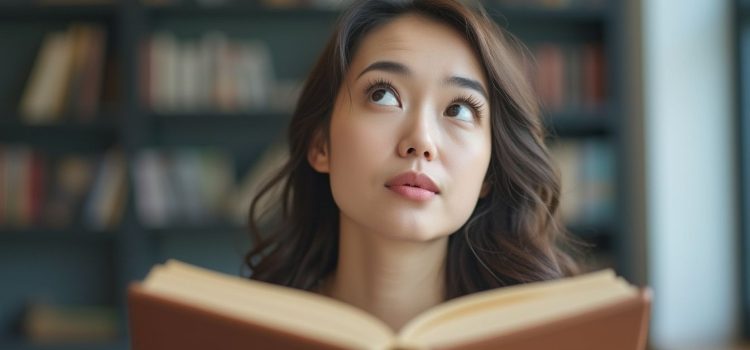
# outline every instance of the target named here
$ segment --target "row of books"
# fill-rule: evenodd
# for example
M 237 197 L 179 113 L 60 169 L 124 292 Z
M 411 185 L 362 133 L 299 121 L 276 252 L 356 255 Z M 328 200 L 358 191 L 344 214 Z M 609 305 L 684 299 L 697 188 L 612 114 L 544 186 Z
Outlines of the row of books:
M 0 227 L 13 227 L 17 228 L 40 227 L 62 228 L 77 224 L 94 229 L 114 228 L 120 222 L 126 198 L 126 162 L 116 150 L 100 156 L 70 155 L 51 157 L 22 146 L 1 146 L 0 151 Z M 134 156 L 132 167 L 136 198 L 136 206 L 140 221 L 146 226 L 155 228 L 178 224 L 208 224 L 222 222 L 244 223 L 251 200 L 269 174 L 283 164 L 287 153 L 281 148 L 271 147 L 238 182 L 236 168 L 231 156 L 221 151 L 209 149 L 145 150 Z M 610 144 L 604 141 L 590 140 L 586 141 L 558 141 L 550 147 L 562 174 L 562 199 L 561 210 L 565 221 L 571 223 L 594 224 L 607 222 L 613 215 L 614 197 L 614 155 Z M 273 203 L 261 203 L 262 208 L 269 208 Z
M 566 45 L 555 43 L 540 43 L 531 46 L 536 66 L 530 73 L 536 90 L 546 110 L 555 112 L 564 111 L 595 111 L 600 110 L 605 102 L 607 92 L 605 78 L 606 64 L 602 46 L 598 43 L 574 44 Z
M 213 149 L 145 150 L 135 156 L 133 167 L 133 174 L 136 198 L 136 206 L 139 219 L 146 227 L 155 228 L 178 224 L 207 224 L 232 222 L 238 225 L 245 223 L 250 201 L 269 172 L 281 165 L 287 153 L 273 146 L 240 181 L 236 181 L 236 164 L 228 154 Z
M 212 31 L 195 40 L 183 40 L 168 32 L 156 33 L 141 46 L 140 89 L 144 106 L 163 114 L 218 111 L 229 113 L 256 110 L 289 111 L 299 93 L 301 83 L 295 80 L 287 81 L 274 79 L 271 51 L 266 44 L 258 40 L 232 40 L 224 32 Z M 92 120 L 98 112 L 101 98 L 105 60 L 106 32 L 98 25 L 73 23 L 67 31 L 49 33 L 43 41 L 21 99 L 19 112 L 23 121 L 32 124 L 56 122 L 67 116 L 83 120 Z M 555 43 L 541 43 L 532 47 L 536 68 L 530 71 L 536 89 L 546 108 L 551 111 L 595 111 L 601 108 L 606 99 L 605 60 L 601 45 L 593 43 L 578 45 L 563 45 Z
M 183 223 L 194 224 L 231 221 L 239 225 L 244 224 L 251 200 L 263 184 L 264 179 L 283 164 L 287 156 L 285 150 L 279 147 L 271 147 L 239 181 L 234 182 L 235 165 L 230 156 L 215 150 L 143 151 L 135 160 L 134 169 L 138 211 L 141 222 L 150 227 L 158 227 Z M 603 140 L 592 139 L 581 141 L 559 141 L 551 145 L 553 156 L 562 173 L 562 214 L 564 222 L 576 224 L 607 224 L 614 216 L 615 160 L 611 144 Z M 270 200 L 260 203 L 260 209 L 272 209 L 274 203 Z
M 121 220 L 126 194 L 125 163 L 122 156 L 117 150 L 101 155 L 54 155 L 44 154 L 25 146 L 0 145 L 0 228 L 65 228 L 79 225 L 93 229 L 102 230 L 117 226 Z
M 231 39 L 223 32 L 213 31 L 204 34 L 198 39 L 178 39 L 174 34 L 167 32 L 156 33 L 141 47 L 140 81 L 143 104 L 159 113 L 175 113 L 216 111 L 228 113 L 256 110 L 288 110 L 292 104 L 288 101 L 296 101 L 297 81 L 277 81 L 274 77 L 274 71 L 270 50 L 264 42 L 257 40 L 243 40 Z
M 42 41 L 21 98 L 19 108 L 19 113 L 23 122 L 31 124 L 41 124 L 55 122 L 66 117 L 89 121 L 95 117 L 100 107 L 100 97 L 102 92 L 106 57 L 106 32 L 100 25 L 75 22 L 67 30 L 48 33 Z
M 589 225 L 606 224 L 614 217 L 615 193 L 615 157 L 614 150 L 611 144 L 605 140 L 591 139 L 582 141 L 560 140 L 550 146 L 552 156 L 560 170 L 562 179 L 561 202 L 561 212 L 564 222 L 576 224 Z

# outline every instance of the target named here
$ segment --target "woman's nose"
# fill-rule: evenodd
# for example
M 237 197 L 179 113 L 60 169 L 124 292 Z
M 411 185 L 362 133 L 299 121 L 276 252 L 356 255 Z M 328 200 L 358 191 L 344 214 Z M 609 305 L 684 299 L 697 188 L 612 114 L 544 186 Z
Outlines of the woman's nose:
M 398 146 L 398 155 L 405 158 L 410 157 L 424 157 L 424 160 L 431 161 L 437 158 L 437 149 L 435 145 L 434 138 L 431 132 L 429 122 L 429 117 L 420 115 L 415 115 L 413 119 L 409 121 L 403 137 Z

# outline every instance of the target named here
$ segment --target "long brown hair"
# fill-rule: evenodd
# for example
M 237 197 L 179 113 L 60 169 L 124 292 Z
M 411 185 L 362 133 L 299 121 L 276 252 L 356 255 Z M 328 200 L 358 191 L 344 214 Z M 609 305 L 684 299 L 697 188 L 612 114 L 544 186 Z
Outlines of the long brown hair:
M 289 158 L 285 165 L 273 176 L 254 199 L 249 212 L 249 225 L 254 246 L 244 258 L 251 271 L 250 278 L 305 290 L 312 290 L 336 268 L 338 256 L 339 212 L 332 195 L 328 175 L 315 172 L 307 161 L 308 150 L 318 132 L 327 138 L 334 103 L 359 42 L 373 29 L 405 13 L 416 13 L 442 22 L 462 33 L 483 65 L 490 88 L 492 154 L 486 178 L 491 188 L 489 194 L 480 199 L 468 221 L 456 232 L 449 237 L 445 276 L 445 300 L 493 288 L 535 281 L 553 279 L 578 273 L 578 266 L 568 253 L 576 250 L 576 241 L 565 230 L 559 218 L 560 179 L 544 143 L 545 131 L 541 121 L 539 105 L 522 67 L 523 46 L 509 34 L 498 27 L 481 6 L 468 6 L 457 0 L 364 0 L 353 3 L 340 17 L 335 30 L 305 83 L 288 129 Z M 278 195 L 279 212 L 274 216 L 258 204 L 262 197 Z M 271 224 L 266 219 L 270 217 L 276 218 Z

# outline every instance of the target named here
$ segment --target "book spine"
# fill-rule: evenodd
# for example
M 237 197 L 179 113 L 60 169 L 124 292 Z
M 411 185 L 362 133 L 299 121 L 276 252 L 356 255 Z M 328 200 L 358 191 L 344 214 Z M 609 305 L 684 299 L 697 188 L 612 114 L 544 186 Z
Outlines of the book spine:
M 81 91 L 78 99 L 75 101 L 78 108 L 76 115 L 81 121 L 92 121 L 98 112 L 101 93 L 103 82 L 103 75 L 106 52 L 106 32 L 100 26 L 89 26 L 89 38 L 86 52 L 84 69 L 81 74 Z

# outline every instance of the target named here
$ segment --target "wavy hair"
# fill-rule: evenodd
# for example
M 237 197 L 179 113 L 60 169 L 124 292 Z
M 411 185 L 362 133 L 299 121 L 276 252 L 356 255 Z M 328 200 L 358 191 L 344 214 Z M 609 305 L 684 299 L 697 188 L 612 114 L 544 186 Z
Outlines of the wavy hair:
M 479 199 L 471 216 L 459 230 L 449 236 L 445 275 L 445 300 L 480 291 L 517 284 L 558 278 L 579 273 L 579 267 L 573 257 L 579 250 L 579 241 L 566 231 L 559 216 L 560 176 L 545 145 L 545 131 L 540 114 L 539 102 L 525 74 L 523 59 L 529 55 L 521 43 L 498 26 L 480 5 L 472 6 L 456 0 L 362 0 L 354 3 L 342 14 L 332 35 L 305 83 L 288 128 L 289 158 L 253 199 L 249 213 L 249 228 L 253 246 L 243 260 L 252 273 L 249 278 L 305 290 L 314 290 L 320 282 L 335 270 L 338 258 L 339 211 L 333 199 L 328 174 L 317 173 L 308 163 L 307 154 L 317 132 L 327 138 L 335 99 L 358 45 L 371 30 L 407 13 L 423 15 L 448 25 L 463 34 L 483 66 L 490 88 L 492 154 L 486 178 L 490 186 L 489 194 Z M 269 195 L 278 206 L 275 212 L 260 205 Z

